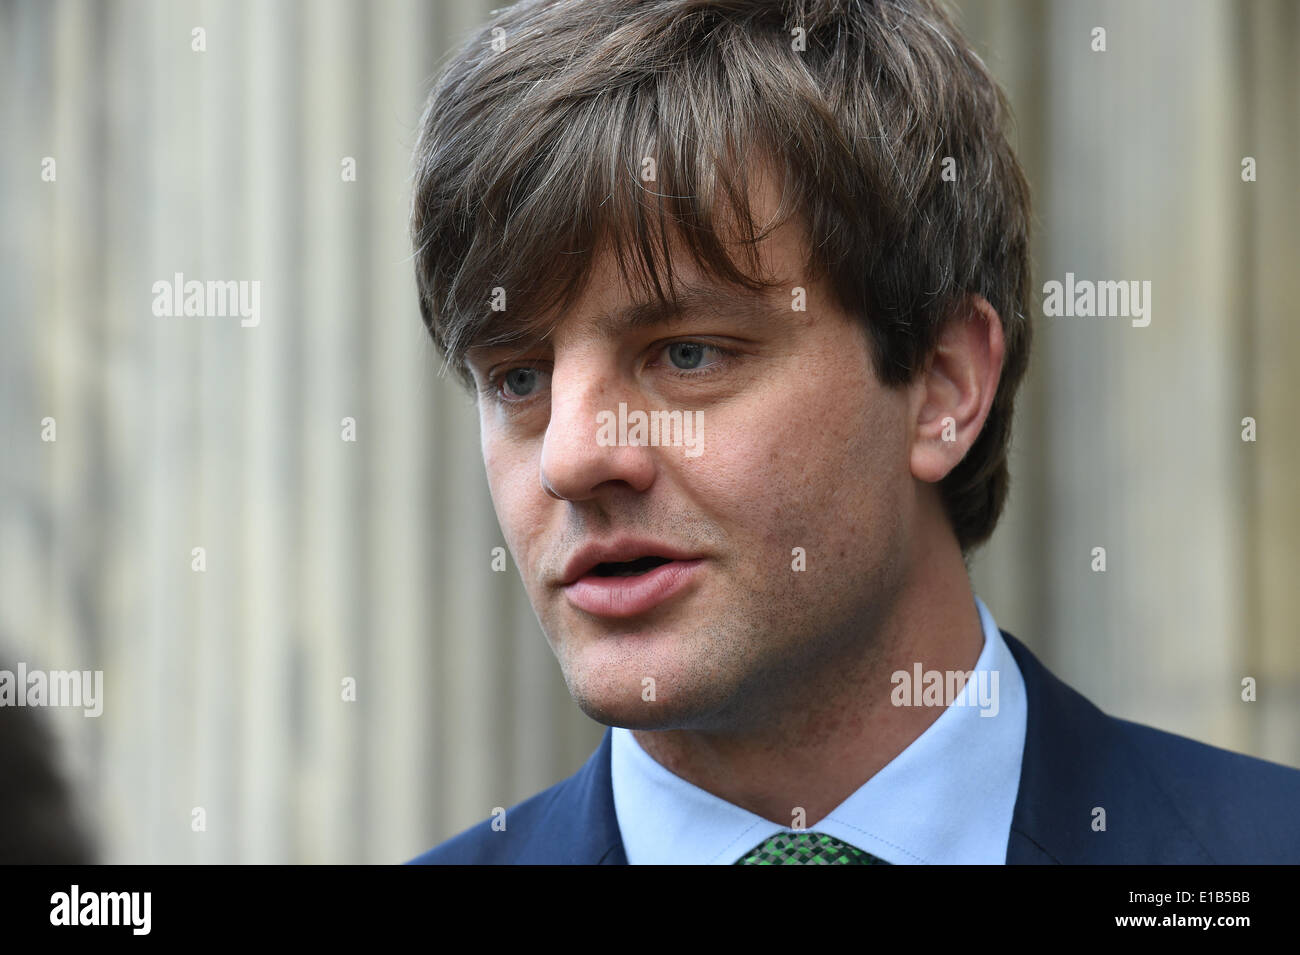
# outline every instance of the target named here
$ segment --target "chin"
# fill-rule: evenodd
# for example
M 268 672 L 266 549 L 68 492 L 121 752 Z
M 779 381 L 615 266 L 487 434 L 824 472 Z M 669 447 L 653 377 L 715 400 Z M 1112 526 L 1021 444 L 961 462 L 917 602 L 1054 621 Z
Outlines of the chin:
M 726 702 L 714 699 L 715 691 L 703 696 L 697 687 L 694 693 L 677 686 L 676 692 L 662 680 L 656 682 L 654 700 L 644 699 L 645 688 L 642 683 L 644 668 L 631 667 L 612 673 L 608 667 L 596 674 L 579 674 L 566 681 L 571 697 L 584 714 L 598 723 L 635 730 L 705 729 L 713 725 L 714 719 Z
M 668 711 L 658 702 L 662 689 L 657 680 L 654 690 L 655 700 L 644 699 L 642 694 L 648 692 L 641 682 L 648 668 L 628 663 L 618 665 L 606 664 L 594 667 L 578 667 L 573 673 L 566 669 L 565 680 L 571 697 L 584 714 L 599 724 L 637 729 L 659 729 Z
M 717 641 L 717 634 L 701 633 L 692 628 L 660 623 L 618 633 L 593 634 L 574 628 L 565 630 L 560 642 L 552 644 L 571 698 L 588 717 L 604 725 L 646 730 L 704 728 L 733 702 L 737 689 L 734 654 L 726 652 L 725 641 Z
M 626 728 L 632 730 L 661 730 L 679 728 L 678 724 L 669 717 L 665 711 L 652 709 L 650 704 L 641 702 L 639 696 L 635 701 L 619 700 L 607 700 L 576 696 L 574 700 L 585 715 L 596 722 L 606 726 Z

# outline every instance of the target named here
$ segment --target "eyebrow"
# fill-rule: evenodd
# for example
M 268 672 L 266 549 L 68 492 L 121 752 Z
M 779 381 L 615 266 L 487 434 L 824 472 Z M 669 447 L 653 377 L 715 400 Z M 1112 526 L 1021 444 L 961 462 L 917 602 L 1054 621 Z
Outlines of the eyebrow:
M 607 340 L 617 340 L 627 331 L 665 325 L 704 313 L 722 312 L 764 324 L 781 320 L 782 310 L 766 299 L 750 291 L 736 287 L 678 282 L 676 301 L 661 301 L 657 297 L 632 303 L 601 315 L 595 322 L 595 334 Z M 496 345 L 474 345 L 467 350 L 467 358 L 471 360 L 501 353 L 521 355 L 537 346 L 546 336 Z
M 759 322 L 769 322 L 777 319 L 779 311 L 767 300 L 741 288 L 686 284 L 678 294 L 676 303 L 655 298 L 648 301 L 637 302 L 602 316 L 596 321 L 596 333 L 607 338 L 618 338 L 626 331 L 670 323 L 707 312 L 723 312 L 752 319 Z

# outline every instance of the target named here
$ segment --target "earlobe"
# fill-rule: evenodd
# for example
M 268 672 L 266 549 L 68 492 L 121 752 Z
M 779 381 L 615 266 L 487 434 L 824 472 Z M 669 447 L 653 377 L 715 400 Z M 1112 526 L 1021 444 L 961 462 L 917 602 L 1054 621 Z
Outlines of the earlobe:
M 936 346 L 925 367 L 912 384 L 913 436 L 911 454 L 911 472 L 919 480 L 934 484 L 943 479 L 962 459 L 978 437 L 990 410 L 1000 378 L 1004 349 L 1001 319 L 983 296 L 971 295 L 965 301 L 962 314 L 953 316 L 940 333 Z

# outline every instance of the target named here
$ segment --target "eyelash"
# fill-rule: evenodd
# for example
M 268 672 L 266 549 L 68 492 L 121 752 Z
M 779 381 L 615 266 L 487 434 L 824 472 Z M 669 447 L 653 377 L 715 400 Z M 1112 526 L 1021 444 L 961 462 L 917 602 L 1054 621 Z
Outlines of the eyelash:
M 713 351 L 719 357 L 714 363 L 703 369 L 682 369 L 667 365 L 669 373 L 680 380 L 700 379 L 721 371 L 736 357 L 737 351 L 713 343 L 691 339 L 681 339 L 661 343 L 655 354 L 663 354 L 674 345 L 693 344 Z M 529 402 L 533 396 L 507 397 L 502 391 L 503 379 L 514 370 L 522 369 L 541 368 L 550 363 L 535 363 L 510 366 L 493 372 L 487 380 L 487 389 L 492 399 L 506 406 L 519 406 Z
M 676 377 L 684 379 L 695 379 L 708 376 L 721 370 L 728 365 L 736 355 L 735 351 L 712 343 L 690 339 L 682 339 L 663 343 L 656 353 L 664 353 L 675 345 L 697 345 L 711 350 L 719 356 L 717 361 L 705 368 L 699 369 L 682 369 L 667 365 L 669 372 Z

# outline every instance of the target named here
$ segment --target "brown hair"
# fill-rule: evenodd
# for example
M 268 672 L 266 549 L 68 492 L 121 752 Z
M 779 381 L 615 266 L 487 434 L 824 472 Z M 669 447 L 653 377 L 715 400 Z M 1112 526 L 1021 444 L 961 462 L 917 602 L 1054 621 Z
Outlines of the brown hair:
M 889 386 L 905 384 L 923 369 L 945 321 L 966 314 L 971 293 L 983 295 L 1001 317 L 1006 348 L 1001 380 L 985 426 L 966 456 L 939 487 L 963 553 L 989 538 L 1006 498 L 1013 401 L 1029 356 L 1029 190 L 1005 133 L 1011 114 L 1001 90 L 937 2 L 924 0 L 526 0 L 506 9 L 455 52 L 429 96 L 416 149 L 411 225 L 421 314 L 443 357 L 468 384 L 465 350 L 545 333 L 580 294 L 598 249 L 612 245 L 622 275 L 669 300 L 658 275 L 674 233 L 705 273 L 751 289 L 766 287 L 732 261 L 718 232 L 730 210 L 749 250 L 768 233 L 755 234 L 745 172 L 770 159 L 784 179 L 780 211 L 772 229 L 793 214 L 808 229 L 811 274 L 826 278 L 844 311 L 861 316 L 871 339 L 877 375 Z M 510 292 L 510 320 L 490 306 L 497 286 Z M 643 156 L 655 159 L 655 182 L 641 182 Z

